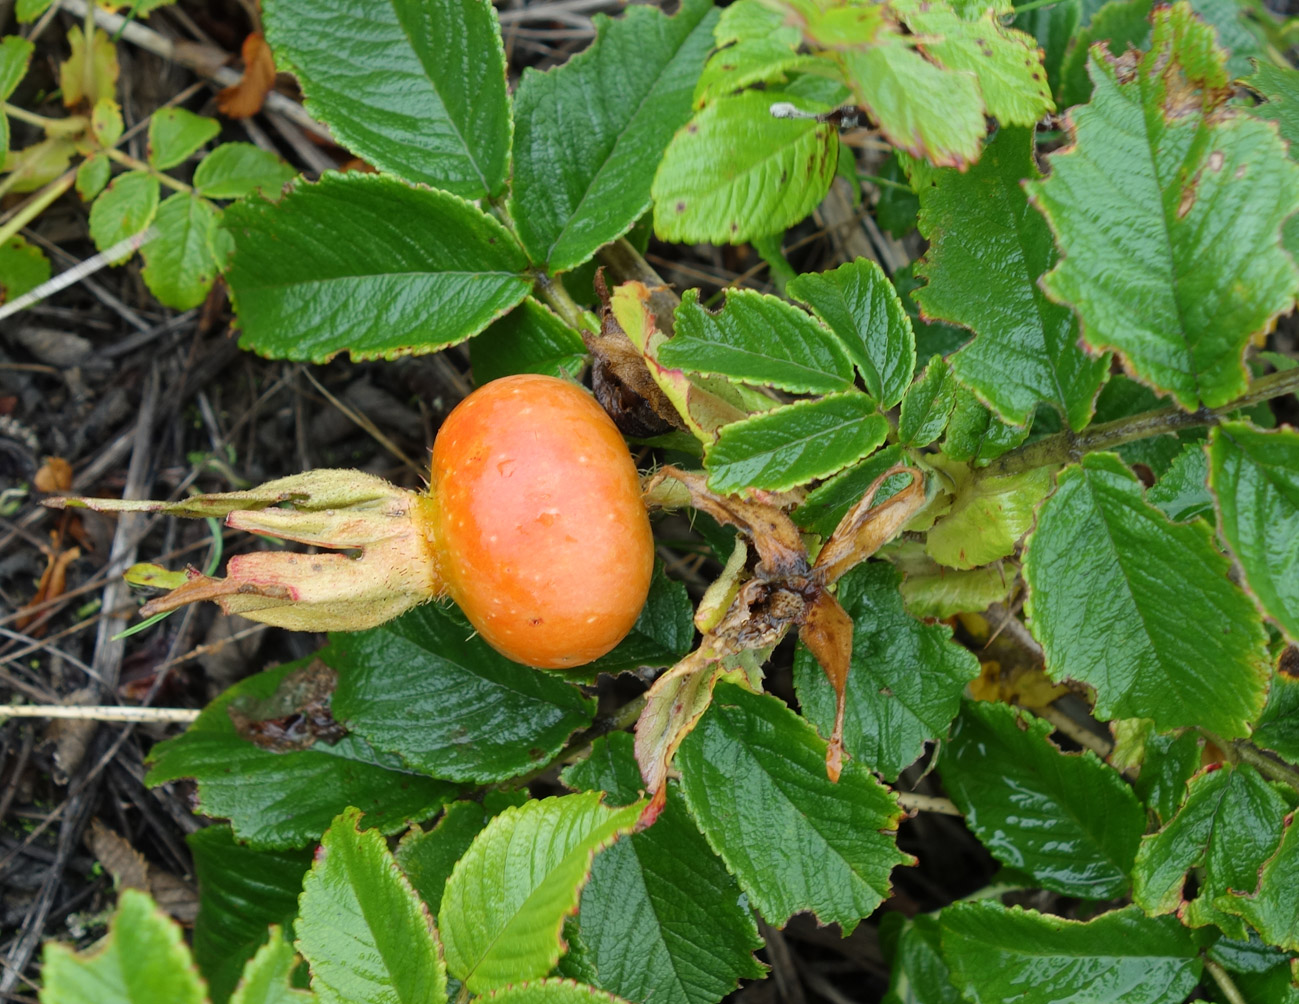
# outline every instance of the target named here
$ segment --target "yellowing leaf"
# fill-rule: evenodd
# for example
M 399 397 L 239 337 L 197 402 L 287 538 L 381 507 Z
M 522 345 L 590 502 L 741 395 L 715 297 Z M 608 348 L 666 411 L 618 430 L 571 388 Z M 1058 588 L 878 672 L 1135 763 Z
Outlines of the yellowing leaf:
M 80 26 L 75 25 L 69 29 L 67 38 L 72 54 L 60 65 L 60 86 L 65 107 L 74 107 L 83 101 L 92 108 L 103 98 L 114 98 L 119 69 L 115 48 L 111 39 L 102 31 L 93 28 L 89 44 Z

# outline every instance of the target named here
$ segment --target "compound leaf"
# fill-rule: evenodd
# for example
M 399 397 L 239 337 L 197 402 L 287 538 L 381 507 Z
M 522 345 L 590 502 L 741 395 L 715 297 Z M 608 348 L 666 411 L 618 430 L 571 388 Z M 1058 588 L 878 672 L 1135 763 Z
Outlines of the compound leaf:
M 280 68 L 297 74 L 306 97 L 308 110 L 328 125 L 339 142 L 377 168 L 469 198 L 500 195 L 508 177 L 511 127 L 503 48 L 493 4 L 479 0 L 368 0 L 362 6 L 345 0 L 268 0 L 265 6 L 266 33 Z
M 838 336 L 872 396 L 886 409 L 900 402 L 915 369 L 915 338 L 908 318 L 895 289 L 874 261 L 858 258 L 831 271 L 799 275 L 787 285 L 787 295 L 808 305 Z
M 1059 474 L 1057 492 L 1044 503 L 1026 547 L 1025 576 L 1029 590 L 1026 606 L 1034 635 L 1044 646 L 1047 669 L 1054 679 L 1072 678 L 1096 688 L 1096 714 L 1102 718 L 1151 718 L 1159 731 L 1196 725 L 1230 738 L 1245 735 L 1262 706 L 1268 671 L 1264 630 L 1250 601 L 1228 579 L 1229 563 L 1213 543 L 1210 529 L 1201 521 L 1176 525 L 1143 500 L 1139 481 L 1114 454 L 1094 453 Z
M 224 222 L 235 238 L 236 249 L 228 277 L 242 330 L 241 345 L 270 357 L 324 362 L 345 349 L 357 360 L 433 351 L 469 338 L 525 298 L 532 284 L 523 253 L 504 226 L 453 194 L 410 187 L 388 176 L 327 173 L 315 184 L 298 183 L 276 205 L 256 197 L 228 207 Z

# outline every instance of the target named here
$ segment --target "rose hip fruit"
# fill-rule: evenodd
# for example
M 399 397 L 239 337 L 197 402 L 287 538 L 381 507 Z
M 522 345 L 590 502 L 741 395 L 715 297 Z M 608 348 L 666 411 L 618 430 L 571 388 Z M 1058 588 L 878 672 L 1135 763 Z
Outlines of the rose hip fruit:
M 632 628 L 646 599 L 653 563 L 653 543 L 635 466 L 617 428 L 594 400 L 573 384 L 547 376 L 522 375 L 497 379 L 471 394 L 452 411 L 439 431 L 433 449 L 431 495 L 435 501 L 434 530 L 439 571 L 447 592 L 489 644 L 515 661 L 542 668 L 566 668 L 590 662 L 611 650 Z

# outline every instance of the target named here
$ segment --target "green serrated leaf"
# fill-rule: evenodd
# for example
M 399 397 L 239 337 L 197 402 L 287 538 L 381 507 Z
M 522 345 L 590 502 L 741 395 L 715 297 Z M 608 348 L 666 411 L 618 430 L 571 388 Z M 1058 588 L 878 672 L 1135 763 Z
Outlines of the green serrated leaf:
M 915 35 L 925 37 L 922 49 L 940 65 L 952 71 L 967 71 L 976 77 L 987 113 L 1006 125 L 1032 126 L 1045 114 L 1055 110 L 1042 61 L 1042 55 L 1032 37 L 1002 24 L 999 13 L 990 9 L 975 15 L 972 10 L 959 14 L 946 4 L 923 0 L 894 0 L 890 5 Z
M 520 981 L 542 977 L 553 968 L 561 954 L 560 933 L 564 917 L 575 910 L 595 853 L 632 829 L 645 805 L 641 803 L 615 810 L 602 805 L 597 792 L 532 801 L 504 811 L 487 825 L 458 863 L 446 885 L 440 917 L 449 971 L 477 994 Z
M 1120 775 L 1089 751 L 1079 755 L 1063 754 L 1048 741 L 1053 727 L 1044 720 L 1025 718 L 1007 705 L 969 701 L 962 710 L 939 764 L 946 790 L 964 814 L 969 828 L 1001 863 L 1029 875 L 1039 887 L 1088 899 L 1105 899 L 1124 895 L 1129 885 L 1128 875 L 1145 825 L 1145 812 Z M 1076 810 L 1082 804 L 1089 806 L 1084 814 Z
M 1030 426 L 1008 425 L 980 402 L 971 391 L 956 383 L 956 398 L 941 447 L 942 453 L 951 460 L 962 462 L 974 462 L 976 466 L 985 464 L 1022 443 L 1028 436 Z
M 267 939 L 268 925 L 277 925 L 290 933 L 296 916 L 303 877 L 312 864 L 311 850 L 279 851 L 256 850 L 236 841 L 229 826 L 209 826 L 186 837 L 193 858 L 200 896 L 200 906 L 193 933 L 193 954 L 203 977 L 207 980 L 213 1002 L 220 1004 L 230 996 L 250 960 Z
M 1211 470 L 1208 481 L 1215 497 L 1220 532 L 1243 569 L 1251 593 L 1264 613 L 1273 619 L 1291 641 L 1299 641 L 1299 504 L 1299 435 L 1292 428 L 1265 432 L 1245 422 L 1224 422 L 1212 430 L 1209 449 Z
M 839 147 L 836 127 L 812 118 L 778 118 L 769 111 L 774 104 L 787 103 L 812 114 L 830 110 L 819 103 L 776 90 L 749 91 L 715 100 L 706 106 L 670 141 L 652 184 L 655 233 L 664 240 L 687 242 L 740 243 L 786 229 L 804 218 L 822 200 L 835 174 Z M 718 150 L 728 150 L 728 156 L 718 157 Z
M 436 915 L 440 910 L 446 882 L 456 864 L 493 815 L 479 802 L 457 801 L 448 805 L 435 827 L 427 831 L 414 826 L 402 839 L 395 850 L 395 859 L 431 913 Z
M 1143 838 L 1133 869 L 1133 901 L 1149 915 L 1175 913 L 1189 928 L 1215 924 L 1234 938 L 1247 938 L 1247 928 L 1237 919 L 1223 914 L 1213 907 L 1216 899 L 1234 889 L 1254 890 L 1260 868 L 1280 842 L 1287 803 L 1252 767 L 1224 765 L 1219 769 L 1203 772 L 1192 778 L 1184 805 L 1159 832 Z M 1184 889 L 1189 870 L 1196 869 L 1198 881 L 1194 898 L 1186 899 Z
M 31 41 L 16 35 L 0 37 L 0 101 L 6 100 L 12 93 L 26 73 L 34 46 Z M 0 111 L 0 165 L 3 164 L 9 150 L 9 128 L 7 115 Z
M 152 222 L 159 208 L 160 185 L 156 178 L 144 171 L 125 172 L 111 181 L 93 203 L 89 214 L 89 233 L 97 249 L 102 252 L 123 240 L 141 232 Z M 129 254 L 113 263 L 120 264 L 129 258 Z
M 615 732 L 594 741 L 585 757 L 563 770 L 560 777 L 564 784 L 576 791 L 604 791 L 607 804 L 615 806 L 627 805 L 643 797 L 645 784 L 635 757 L 633 736 L 625 732 Z
M 1186 798 L 1188 781 L 1201 766 L 1202 750 L 1197 732 L 1193 730 L 1171 734 L 1155 733 L 1147 721 L 1145 726 L 1151 731 L 1145 740 L 1140 772 L 1133 783 L 1134 790 L 1146 806 L 1162 821 L 1170 820 Z
M 791 71 L 816 65 L 816 58 L 796 53 L 801 39 L 798 29 L 785 23 L 784 12 L 776 8 L 764 6 L 760 0 L 738 0 L 722 10 L 713 32 L 715 47 L 698 79 L 695 90 L 694 108 L 702 108 L 715 98 L 730 94 L 759 81 L 785 80 Z
M 912 861 L 895 847 L 895 830 L 900 816 L 894 796 L 862 766 L 849 761 L 837 784 L 826 779 L 826 744 L 808 724 L 771 695 L 759 695 L 729 683 L 719 682 L 709 709 L 681 745 L 676 756 L 687 806 L 714 850 L 721 856 L 768 923 L 781 927 L 794 912 L 813 911 L 823 923 L 838 922 L 847 935 L 888 896 L 892 867 Z
M 15 7 L 15 15 L 18 21 L 25 24 L 34 21 L 43 14 L 52 4 L 54 0 L 17 0 Z
M 1091 98 L 1093 87 L 1087 66 L 1092 46 L 1103 42 L 1111 54 L 1121 54 L 1130 48 L 1148 49 L 1152 0 L 1111 0 L 1099 5 L 1090 19 L 1084 17 L 1081 28 L 1062 62 L 1060 83 L 1057 90 L 1060 108 L 1084 104 Z
M 98 153 L 87 158 L 78 166 L 75 182 L 76 191 L 83 201 L 90 201 L 102 192 L 111 177 L 111 163 L 106 154 Z
M 71 948 L 53 941 L 44 944 L 41 1001 L 45 1004 L 156 1004 L 162 1000 L 172 1004 L 204 1004 L 206 996 L 179 926 L 163 914 L 145 892 L 127 888 L 122 892 L 106 939 L 86 953 L 75 953 Z
M 1089 423 L 1096 394 L 1109 371 L 1106 358 L 1091 358 L 1078 347 L 1078 323 L 1071 309 L 1051 302 L 1037 284 L 1040 277 L 1059 259 L 1047 222 L 1028 203 L 1021 181 L 1036 178 L 1033 129 L 1003 127 L 986 147 L 978 163 L 965 172 L 919 169 L 920 231 L 932 243 L 918 274 L 929 282 L 914 295 L 927 317 L 964 325 L 977 336 L 951 358 L 954 376 L 995 408 L 1001 418 L 1011 425 L 1025 425 L 1040 402 L 1051 403 L 1076 430 Z
M 479 386 L 502 376 L 518 373 L 539 373 L 559 377 L 576 377 L 586 364 L 586 349 L 580 335 L 546 307 L 529 296 L 516 308 L 492 324 L 468 344 L 475 383 Z
M 1173 460 L 1166 471 L 1146 493 L 1146 500 L 1160 509 L 1174 522 L 1185 522 L 1203 516 L 1211 516 L 1213 511 L 1213 498 L 1208 489 L 1208 457 L 1200 444 L 1187 444 Z
M 1299 677 L 1283 672 L 1279 668 L 1273 675 L 1266 704 L 1256 723 L 1251 739 L 1258 745 L 1274 751 L 1293 763 L 1299 763 Z
M 921 375 L 908 389 L 901 402 L 898 424 L 899 439 L 905 445 L 918 448 L 929 445 L 943 433 L 956 402 L 957 385 L 946 360 L 940 355 L 934 355 Z
M 1076 37 L 1080 25 L 1083 3 L 1079 0 L 1064 0 L 1044 7 L 1016 13 L 1012 26 L 1035 37 L 1038 45 L 1043 52 L 1042 63 L 1051 92 L 1058 95 L 1063 61 L 1070 42 Z
M 915 339 L 910 323 L 895 289 L 875 262 L 858 258 L 831 271 L 798 276 L 787 285 L 788 295 L 808 305 L 838 335 L 871 394 L 885 409 L 901 401 L 915 369 Z
M 200 811 L 205 815 L 230 819 L 236 836 L 259 848 L 299 847 L 316 840 L 336 815 L 351 803 L 367 808 L 367 823 L 389 833 L 399 831 L 408 820 L 427 818 L 455 794 L 455 786 L 410 772 L 396 757 L 378 752 L 357 735 L 348 735 L 333 746 L 320 741 L 308 750 L 275 753 L 240 737 L 227 711 L 235 700 L 264 700 L 272 696 L 285 676 L 307 664 L 303 661 L 280 666 L 244 679 L 212 702 L 183 735 L 156 745 L 149 753 L 151 769 L 145 783 L 154 786 L 182 778 L 196 778 Z M 293 812 L 285 813 L 284 804 L 292 804 Z
M 278 156 L 249 143 L 232 142 L 221 144 L 204 157 L 195 170 L 193 184 L 198 194 L 210 199 L 236 199 L 260 190 L 271 196 L 277 195 L 282 188 L 297 176 L 297 171 Z
M 796 524 L 803 529 L 827 538 L 831 535 L 852 506 L 859 502 L 877 478 L 890 468 L 904 462 L 905 456 L 900 446 L 894 445 L 880 450 L 809 492 L 803 505 L 790 514 Z M 899 473 L 888 478 L 877 488 L 876 503 L 882 503 L 910 483 L 910 475 Z
M 1240 82 L 1265 99 L 1265 103 L 1252 110 L 1255 117 L 1276 121 L 1281 136 L 1289 145 L 1292 158 L 1299 147 L 1299 71 L 1289 67 L 1280 67 L 1270 62 L 1260 61 L 1257 65 L 1254 73 Z
M 350 1004 L 357 1001 L 415 1004 L 446 1000 L 447 973 L 432 916 L 394 862 L 383 836 L 375 829 L 361 829 L 361 811 L 350 808 L 335 820 L 323 837 L 311 869 L 303 883 L 296 946 L 312 968 L 312 987 L 322 1004 Z
M 587 985 L 568 979 L 545 979 L 526 982 L 496 990 L 483 997 L 485 1004 L 629 1004 L 621 998 Z
M 1241 916 L 1259 932 L 1265 941 L 1291 952 L 1299 952 L 1299 901 L 1293 893 L 1299 880 L 1299 827 L 1294 826 L 1294 812 L 1285 818 L 1284 834 L 1277 849 L 1258 872 L 1256 885 L 1241 892 L 1234 891 L 1218 898 L 1213 904 L 1217 909 Z
M 901 595 L 906 608 L 913 616 L 941 620 L 965 612 L 982 612 L 992 604 L 1007 600 L 1017 582 L 1016 568 L 1010 563 L 998 563 L 965 571 L 959 571 L 940 565 L 925 554 L 924 544 L 918 541 L 901 540 L 891 544 L 881 556 L 890 561 L 904 573 Z
M 675 785 L 671 785 L 667 805 L 652 827 L 616 844 L 595 858 L 590 879 L 582 894 L 579 917 L 582 940 L 596 985 L 633 1001 L 651 1000 L 673 1004 L 713 1004 L 732 991 L 740 978 L 760 978 L 766 970 L 751 954 L 762 945 L 751 911 L 744 907 L 739 885 L 712 851 L 684 809 Z M 628 733 L 615 733 L 593 745 L 590 756 L 564 773 L 564 783 L 608 792 L 611 801 L 634 801 L 644 784 L 634 756 L 633 739 Z
M 1057 492 L 1044 503 L 1026 547 L 1025 576 L 1029 589 L 1026 607 L 1034 635 L 1044 646 L 1047 672 L 1056 680 L 1072 678 L 1095 688 L 1097 717 L 1150 717 L 1159 731 L 1197 725 L 1229 738 L 1245 735 L 1262 706 L 1268 670 L 1263 627 L 1251 603 L 1228 579 L 1229 564 L 1211 540 L 1211 531 L 1202 521 L 1175 525 L 1143 500 L 1139 482 L 1114 454 L 1096 453 L 1060 472 Z
M 784 491 L 817 478 L 825 478 L 864 457 L 883 442 L 888 432 L 887 420 L 877 413 L 875 404 L 864 394 L 851 391 L 814 400 L 800 401 L 723 427 L 716 442 L 706 450 L 710 489 L 725 494 L 751 488 Z
M 347 0 L 267 0 L 264 9 L 267 37 L 280 68 L 297 74 L 307 100 L 307 110 L 329 126 L 337 141 L 379 169 L 468 198 L 495 197 L 503 191 L 508 176 L 511 130 L 504 55 L 494 6 L 482 0 L 379 0 L 359 6 Z
M 893 942 L 891 977 L 889 987 L 880 1004 L 962 1004 L 961 996 L 952 983 L 950 973 L 941 953 L 939 919 L 931 914 L 918 914 L 908 920 L 899 913 L 889 913 L 882 919 L 880 932 L 881 940 L 886 946 Z
M 964 464 L 954 463 L 936 455 L 930 459 L 931 466 L 947 475 L 954 498 L 948 511 L 936 521 L 926 537 L 926 553 L 940 564 L 957 569 L 970 569 L 1013 554 L 1018 541 L 1033 525 L 1037 506 L 1050 489 L 1051 471 L 1047 468 L 1034 468 L 1010 475 L 982 476 Z
M 314 1004 L 316 997 L 312 992 L 292 988 L 290 980 L 299 960 L 292 945 L 284 939 L 279 926 L 271 926 L 270 938 L 245 965 L 239 985 L 231 999 L 231 1004 Z
M 1095 350 L 1115 349 L 1123 355 L 1127 368 L 1145 383 L 1171 394 L 1184 409 L 1221 406 L 1244 392 L 1249 382 L 1242 355 L 1247 344 L 1290 306 L 1299 283 L 1299 271 L 1280 245 L 1281 224 L 1299 201 L 1299 166 L 1287 159 L 1274 128 L 1220 103 L 1228 80 L 1211 32 L 1184 3 L 1155 11 L 1152 48 L 1130 75 L 1102 56 L 1089 64 L 1096 90 L 1090 104 L 1072 113 L 1074 146 L 1050 157 L 1051 176 L 1026 188 L 1048 217 L 1064 257 L 1042 282 L 1050 296 L 1078 310 L 1084 340 Z M 1102 199 L 1107 211 L 1095 212 Z
M 141 249 L 145 264 L 141 274 L 150 290 L 161 303 L 178 310 L 188 310 L 202 303 L 233 250 L 233 242 L 228 231 L 220 228 L 220 211 L 210 202 L 192 193 L 178 192 L 165 199 L 159 206 L 153 223 L 158 235 Z
M 98 100 L 92 110 L 90 124 L 91 133 L 100 146 L 104 148 L 115 146 L 121 138 L 124 131 L 124 123 L 118 103 L 111 98 L 105 97 Z
M 50 262 L 39 248 L 30 244 L 22 235 L 15 235 L 0 244 L 0 305 L 9 302 L 47 281 L 51 273 Z
M 494 651 L 451 612 L 428 604 L 372 630 L 336 634 L 320 656 L 340 673 L 333 701 L 334 715 L 377 748 L 396 752 L 411 769 L 455 781 L 497 782 L 543 764 L 559 750 L 573 732 L 590 724 L 595 704 L 561 678 L 514 663 Z
M 650 205 L 650 188 L 658 162 L 674 133 L 689 118 L 692 92 L 708 51 L 716 15 L 708 0 L 691 0 L 671 19 L 650 6 L 630 6 L 618 20 L 595 16 L 596 38 L 587 49 L 560 67 L 545 73 L 525 72 L 515 96 L 515 159 L 511 208 L 521 239 L 534 262 L 552 272 L 566 271 L 590 258 L 601 246 L 624 234 Z
M 905 611 L 898 588 L 901 576 L 891 565 L 871 561 L 849 572 L 839 583 L 837 598 L 853 622 L 851 669 L 847 678 L 843 738 L 847 754 L 891 782 L 923 753 L 927 743 L 944 738 L 959 709 L 963 687 L 980 673 L 978 660 L 967 650 L 954 643 L 948 626 L 923 624 Z M 836 710 L 835 690 L 812 654 L 801 644 L 795 655 L 794 682 L 803 713 L 826 737 L 832 733 Z
M 150 117 L 148 131 L 148 163 L 157 170 L 166 170 L 182 163 L 218 134 L 220 130 L 220 123 L 215 119 L 197 115 L 181 107 L 167 107 L 158 110 Z
M 1134 908 L 1109 912 L 1083 923 L 985 901 L 948 906 L 940 916 L 942 949 L 955 983 L 970 1004 L 1001 1004 L 1005 1001 L 1100 1002 L 1107 1004 L 1178 1004 L 1197 986 L 1202 969 L 1198 946 L 1191 934 L 1172 917 L 1147 918 Z
M 888 8 L 826 7 L 808 5 L 804 32 L 812 44 L 840 66 L 857 102 L 866 108 L 892 146 L 939 165 L 957 167 L 970 164 L 978 158 L 980 143 L 985 133 L 984 104 L 975 74 L 964 70 L 950 70 L 925 58 L 914 44 L 914 36 L 904 33 L 903 26 L 887 18 Z
M 792 393 L 825 393 L 844 390 L 852 386 L 852 365 L 842 343 L 816 320 L 783 299 L 750 290 L 729 290 L 724 306 L 715 313 L 698 304 L 699 290 L 685 290 L 675 312 L 674 337 L 657 348 L 656 355 L 662 365 L 753 384 L 773 386 Z
M 235 237 L 236 251 L 227 277 L 242 327 L 241 345 L 272 357 L 323 362 L 344 350 L 357 360 L 433 351 L 469 338 L 522 300 L 531 288 L 524 254 L 504 227 L 468 203 L 448 193 L 409 187 L 387 176 L 327 173 L 315 184 L 297 183 L 277 205 L 256 198 L 233 204 L 225 213 L 225 225 Z

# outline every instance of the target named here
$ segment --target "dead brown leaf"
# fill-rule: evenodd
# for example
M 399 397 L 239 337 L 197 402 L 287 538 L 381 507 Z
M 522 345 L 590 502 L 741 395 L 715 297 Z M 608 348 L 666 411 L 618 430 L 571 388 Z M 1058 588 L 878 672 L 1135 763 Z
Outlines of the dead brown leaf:
M 260 111 L 268 94 L 275 84 L 276 69 L 272 53 L 261 32 L 252 32 L 246 38 L 242 47 L 244 70 L 239 82 L 219 92 L 217 102 L 219 110 L 229 118 L 248 118 Z
M 47 456 L 34 477 L 33 482 L 35 488 L 44 493 L 64 492 L 71 489 L 73 472 L 71 466 L 65 459 L 55 456 Z
M 117 889 L 134 888 L 148 892 L 167 913 L 182 923 L 192 923 L 197 915 L 199 902 L 197 892 L 193 886 L 169 872 L 150 864 L 127 840 L 95 818 L 85 840 L 93 855 L 113 878 Z

